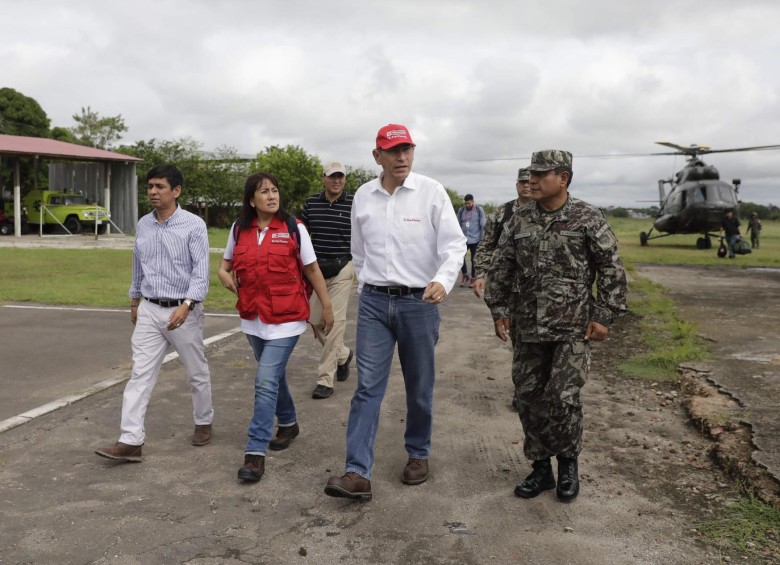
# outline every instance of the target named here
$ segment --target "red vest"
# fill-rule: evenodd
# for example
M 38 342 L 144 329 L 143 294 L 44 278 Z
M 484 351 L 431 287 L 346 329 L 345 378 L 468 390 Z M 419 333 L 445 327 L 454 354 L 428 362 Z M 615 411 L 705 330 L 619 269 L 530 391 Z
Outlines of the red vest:
M 288 233 L 285 223 L 274 216 L 260 245 L 257 244 L 258 233 L 257 218 L 253 219 L 252 228 L 241 231 L 234 247 L 232 264 L 239 286 L 236 307 L 242 319 L 251 320 L 258 316 L 265 324 L 278 324 L 287 322 L 308 320 L 310 314 L 309 305 L 299 262 L 299 248 L 294 236 Z

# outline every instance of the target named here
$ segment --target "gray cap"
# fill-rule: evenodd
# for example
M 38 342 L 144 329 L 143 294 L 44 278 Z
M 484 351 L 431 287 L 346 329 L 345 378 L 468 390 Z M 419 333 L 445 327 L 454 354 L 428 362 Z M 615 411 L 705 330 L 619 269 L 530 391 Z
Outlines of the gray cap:
M 528 168 L 531 171 L 549 171 L 561 167 L 572 168 L 572 156 L 571 152 L 560 150 L 549 149 L 532 153 L 531 162 Z
M 518 172 L 517 181 L 520 182 L 531 180 L 530 179 L 531 172 L 529 168 L 520 168 Z

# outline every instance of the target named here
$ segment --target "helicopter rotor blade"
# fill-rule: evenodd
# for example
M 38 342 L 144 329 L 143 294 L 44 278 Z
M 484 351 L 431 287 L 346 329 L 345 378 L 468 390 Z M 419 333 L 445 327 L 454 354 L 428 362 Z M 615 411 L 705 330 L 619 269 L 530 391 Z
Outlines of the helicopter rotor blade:
M 709 149 L 706 151 L 702 151 L 705 153 L 720 153 L 733 152 L 756 151 L 760 151 L 775 150 L 780 149 L 780 145 L 767 145 L 765 146 L 758 146 L 737 148 L 725 149 Z
M 590 154 L 576 154 L 572 156 L 576 158 L 615 159 L 654 156 L 669 156 L 686 155 L 690 157 L 695 157 L 702 154 L 734 152 L 778 150 L 780 145 L 770 145 L 722 149 L 712 149 L 707 146 L 693 145 L 686 147 L 669 142 L 654 142 L 657 144 L 669 147 L 678 150 L 670 152 L 634 153 Z M 515 161 L 530 160 L 530 156 L 523 157 L 506 157 L 475 159 L 474 162 L 509 161 Z
M 691 147 L 686 147 L 676 144 L 670 142 L 662 141 L 657 141 L 656 144 L 661 145 L 675 149 L 684 154 L 695 155 L 696 149 L 698 149 L 698 145 L 689 146 Z M 672 153 L 675 154 L 680 154 L 678 153 Z

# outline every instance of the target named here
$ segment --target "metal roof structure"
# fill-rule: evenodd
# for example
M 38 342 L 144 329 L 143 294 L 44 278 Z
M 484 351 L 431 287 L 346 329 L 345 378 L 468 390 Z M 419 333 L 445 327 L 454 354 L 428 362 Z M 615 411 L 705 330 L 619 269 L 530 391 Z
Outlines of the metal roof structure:
M 16 237 L 21 237 L 21 196 L 19 159 L 44 159 L 56 161 L 62 161 L 67 171 L 56 169 L 59 176 L 68 175 L 72 176 L 79 162 L 81 167 L 98 167 L 103 171 L 98 173 L 103 187 L 103 204 L 112 214 L 112 223 L 121 229 L 132 229 L 136 222 L 138 213 L 137 198 L 136 164 L 144 160 L 136 157 L 81 145 L 44 138 L 0 134 L 0 164 L 7 159 L 12 159 L 14 172 L 13 189 L 14 233 Z
M 44 138 L 29 137 L 0 134 L 0 156 L 18 156 L 39 157 L 51 159 L 60 159 L 74 161 L 110 161 L 139 162 L 143 159 L 131 156 L 95 148 Z

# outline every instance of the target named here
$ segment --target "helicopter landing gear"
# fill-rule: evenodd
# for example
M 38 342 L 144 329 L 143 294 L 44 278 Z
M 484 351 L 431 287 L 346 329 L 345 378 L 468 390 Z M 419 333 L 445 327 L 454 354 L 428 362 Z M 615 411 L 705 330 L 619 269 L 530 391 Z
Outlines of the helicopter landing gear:
M 712 247 L 712 242 L 710 236 L 705 236 L 707 237 L 701 237 L 697 239 L 696 245 L 697 249 L 711 249 Z
M 640 245 L 643 246 L 647 246 L 648 244 L 648 240 L 649 238 L 647 233 L 643 231 L 644 232 L 640 232 L 639 236 L 640 240 Z

